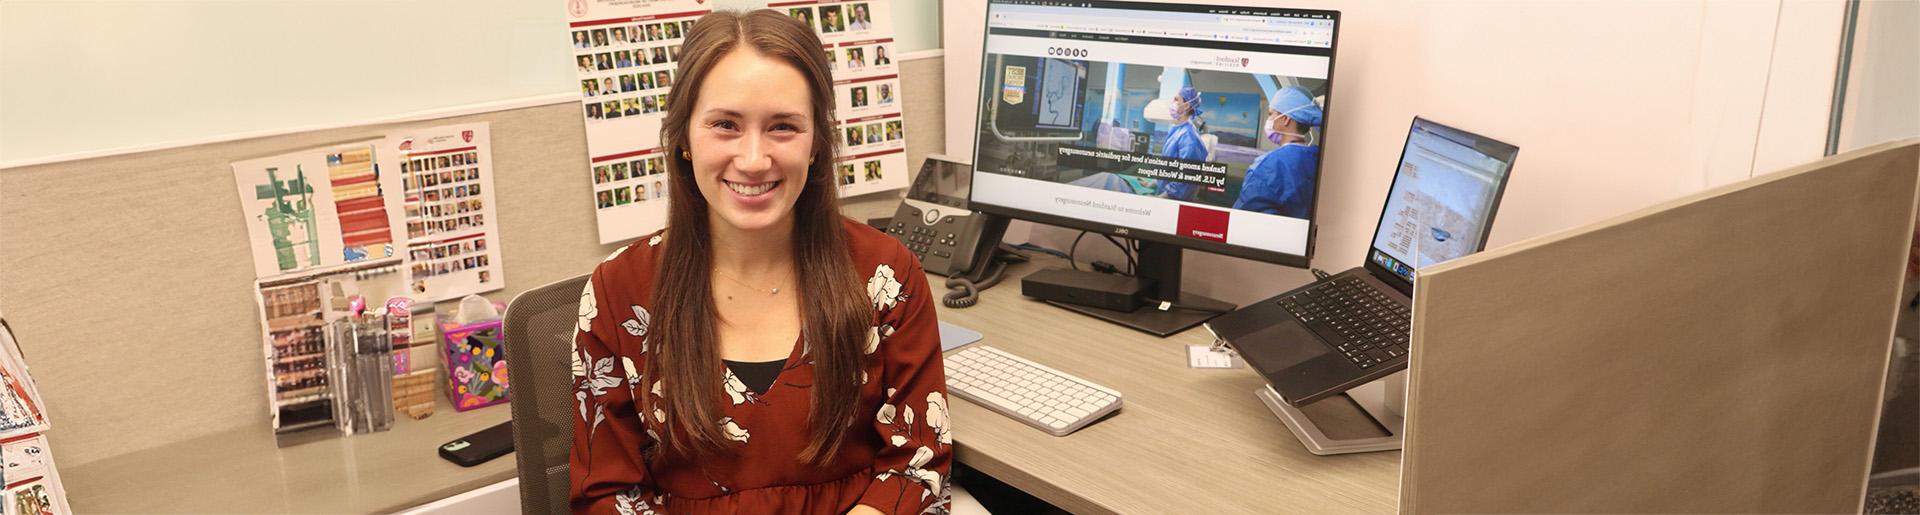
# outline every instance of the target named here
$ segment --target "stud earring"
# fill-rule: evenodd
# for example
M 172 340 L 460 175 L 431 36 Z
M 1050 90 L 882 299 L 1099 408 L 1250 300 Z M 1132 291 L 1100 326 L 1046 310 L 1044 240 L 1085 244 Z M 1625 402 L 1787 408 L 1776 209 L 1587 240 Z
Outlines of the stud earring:
M 683 149 L 680 153 L 682 159 L 691 161 L 690 155 L 687 150 Z

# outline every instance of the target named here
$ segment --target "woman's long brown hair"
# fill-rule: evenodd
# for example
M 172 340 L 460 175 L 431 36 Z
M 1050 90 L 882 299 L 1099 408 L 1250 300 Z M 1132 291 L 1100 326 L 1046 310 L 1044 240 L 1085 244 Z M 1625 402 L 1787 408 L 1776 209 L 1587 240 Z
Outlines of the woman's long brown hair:
M 656 311 L 649 337 L 652 350 L 643 375 L 662 381 L 662 394 L 670 425 L 664 444 L 668 450 L 685 450 L 695 455 L 732 453 L 719 424 L 719 403 L 725 402 L 717 337 L 717 310 L 711 286 L 713 252 L 708 205 L 697 187 L 691 162 L 681 156 L 689 146 L 690 124 L 698 93 L 716 62 L 742 47 L 793 66 L 807 79 L 812 107 L 812 156 L 804 187 L 794 207 L 792 245 L 805 342 L 814 367 L 809 421 L 810 439 L 799 460 L 818 464 L 834 455 L 854 421 L 866 337 L 873 315 L 847 246 L 833 176 L 836 155 L 831 77 L 821 42 L 808 26 L 769 9 L 746 12 L 718 11 L 706 15 L 687 33 L 661 133 L 670 174 L 669 235 L 664 238 L 652 299 Z M 648 398 L 639 414 L 647 416 L 652 399 Z M 749 83 L 729 87 L 757 87 Z

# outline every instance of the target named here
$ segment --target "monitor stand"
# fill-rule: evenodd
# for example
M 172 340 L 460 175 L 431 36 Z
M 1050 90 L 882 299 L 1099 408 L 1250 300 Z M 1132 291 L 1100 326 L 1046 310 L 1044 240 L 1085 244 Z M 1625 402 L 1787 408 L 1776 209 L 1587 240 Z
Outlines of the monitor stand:
M 1157 304 L 1144 306 L 1131 312 L 1126 312 L 1053 301 L 1046 301 L 1050 304 L 1161 337 L 1167 337 L 1198 325 L 1236 308 L 1234 304 L 1202 296 L 1181 292 L 1182 249 L 1178 246 L 1139 241 L 1136 276 L 1153 281 L 1154 285 L 1149 292 L 1153 299 L 1175 299 L 1180 306 L 1161 310 Z
M 1406 371 L 1403 370 L 1369 383 L 1353 388 L 1342 394 L 1360 407 L 1389 436 L 1342 439 L 1330 437 L 1305 413 L 1287 403 L 1269 386 L 1264 386 L 1255 393 L 1310 452 L 1316 455 L 1328 455 L 1396 450 L 1402 449 L 1406 392 Z M 1327 402 L 1335 399 L 1330 397 L 1318 402 Z

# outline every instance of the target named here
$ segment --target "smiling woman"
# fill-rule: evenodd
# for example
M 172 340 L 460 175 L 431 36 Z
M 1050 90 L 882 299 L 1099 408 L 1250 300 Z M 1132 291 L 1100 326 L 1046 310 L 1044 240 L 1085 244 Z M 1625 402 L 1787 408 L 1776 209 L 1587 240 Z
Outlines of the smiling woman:
M 896 240 L 838 214 L 832 84 L 821 42 L 809 27 L 781 13 L 763 11 L 709 13 L 688 31 L 662 128 L 670 192 L 668 229 L 621 249 L 596 268 L 583 295 L 574 352 L 578 407 L 572 452 L 571 493 L 575 512 L 646 513 L 652 510 L 697 513 L 915 513 L 944 511 L 952 451 L 935 315 L 923 270 Z

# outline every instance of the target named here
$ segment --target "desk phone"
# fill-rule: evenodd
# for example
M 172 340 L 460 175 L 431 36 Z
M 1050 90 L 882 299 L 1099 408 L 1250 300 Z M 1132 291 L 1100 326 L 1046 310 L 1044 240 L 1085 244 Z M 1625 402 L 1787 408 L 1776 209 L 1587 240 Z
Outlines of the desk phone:
M 979 267 L 990 258 L 1000 234 L 991 234 L 992 217 L 967 210 L 967 200 L 972 166 L 936 154 L 925 159 L 905 198 L 888 224 L 883 230 L 900 241 L 917 256 L 926 271 L 943 276 L 962 276 Z

